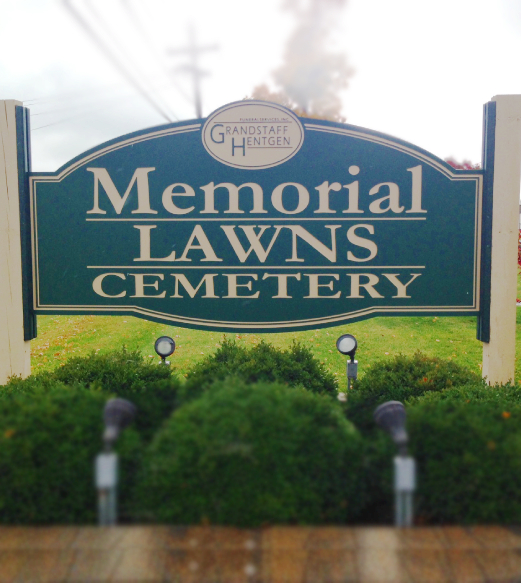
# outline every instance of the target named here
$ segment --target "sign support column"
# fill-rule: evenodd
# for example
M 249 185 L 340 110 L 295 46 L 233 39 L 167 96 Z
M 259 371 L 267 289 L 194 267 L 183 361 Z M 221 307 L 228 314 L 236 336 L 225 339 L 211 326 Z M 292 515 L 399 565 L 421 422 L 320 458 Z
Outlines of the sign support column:
M 496 103 L 495 141 L 493 168 L 493 193 L 491 269 L 490 326 L 490 341 L 483 343 L 483 364 L 482 373 L 487 379 L 489 384 L 504 383 L 514 379 L 515 366 L 517 258 L 519 219 L 521 152 L 521 95 L 498 95 L 491 100 Z
M 21 103 L 13 100 L 2 100 L 0 104 L 0 385 L 5 384 L 10 376 L 17 375 L 24 377 L 30 375 L 30 342 L 24 339 L 24 314 L 22 280 L 22 256 L 20 222 L 18 159 L 16 121 L 16 106 L 21 106 Z

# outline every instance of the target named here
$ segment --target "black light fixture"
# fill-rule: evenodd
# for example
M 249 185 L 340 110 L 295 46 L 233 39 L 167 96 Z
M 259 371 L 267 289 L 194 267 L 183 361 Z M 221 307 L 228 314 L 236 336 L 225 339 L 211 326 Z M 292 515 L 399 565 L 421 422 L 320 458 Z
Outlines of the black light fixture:
M 405 426 L 406 422 L 406 413 L 404 405 L 397 401 L 387 401 L 376 408 L 373 415 L 375 422 L 391 436 L 398 448 L 398 455 L 394 457 L 394 480 L 395 502 L 395 526 L 400 527 L 409 527 L 413 525 L 414 519 L 414 509 L 413 498 L 416 487 L 416 464 L 414 458 L 408 455 L 407 451 L 408 437 Z
M 121 431 L 130 424 L 136 415 L 137 409 L 135 405 L 126 399 L 114 398 L 106 402 L 104 413 L 104 419 L 105 429 L 103 439 L 109 449 L 117 439 Z
M 400 453 L 406 454 L 408 441 L 408 436 L 405 428 L 406 420 L 406 413 L 404 405 L 398 401 L 388 401 L 377 407 L 373 414 L 373 417 L 378 426 L 388 432 L 399 449 Z
M 117 521 L 117 494 L 118 472 L 118 454 L 111 450 L 121 431 L 130 424 L 136 415 L 137 409 L 133 403 L 121 398 L 113 398 L 106 402 L 103 417 L 105 428 L 103 436 L 105 450 L 95 458 L 95 482 L 98 493 L 98 521 L 101 526 L 108 526 L 115 525 Z
M 171 337 L 165 336 L 160 336 L 155 342 L 154 348 L 156 352 L 162 359 L 162 364 L 168 365 L 171 363 L 165 359 L 175 352 L 175 341 Z
M 340 353 L 345 355 L 350 356 L 351 361 L 353 361 L 357 348 L 357 340 L 353 335 L 349 334 L 344 334 L 337 339 L 336 344 L 337 349 Z
M 344 334 L 337 339 L 336 344 L 337 349 L 341 354 L 351 357 L 347 362 L 346 372 L 347 380 L 347 388 L 350 389 L 351 385 L 351 381 L 357 379 L 357 371 L 358 363 L 354 358 L 357 348 L 357 340 L 352 334 Z M 345 401 L 345 394 L 343 399 Z

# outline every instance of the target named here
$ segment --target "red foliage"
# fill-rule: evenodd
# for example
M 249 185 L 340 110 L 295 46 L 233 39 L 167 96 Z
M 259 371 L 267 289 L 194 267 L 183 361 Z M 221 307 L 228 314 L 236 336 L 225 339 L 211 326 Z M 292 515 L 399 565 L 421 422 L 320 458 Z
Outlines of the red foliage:
M 481 166 L 479 163 L 475 164 L 468 160 L 463 160 L 460 164 L 454 157 L 449 157 L 444 160 L 455 169 L 464 170 L 477 170 L 481 168 Z

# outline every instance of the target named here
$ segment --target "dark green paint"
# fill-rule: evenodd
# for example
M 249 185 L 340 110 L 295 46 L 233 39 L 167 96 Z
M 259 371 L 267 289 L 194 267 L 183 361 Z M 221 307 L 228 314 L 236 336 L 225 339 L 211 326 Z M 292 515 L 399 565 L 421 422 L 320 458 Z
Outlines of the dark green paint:
M 482 166 L 484 171 L 483 188 L 482 223 L 481 282 L 481 294 L 480 303 L 481 309 L 477 319 L 477 339 L 483 342 L 490 342 L 490 334 L 491 270 L 492 238 L 493 198 L 494 164 L 495 142 L 496 110 L 496 102 L 488 102 L 484 107 L 483 147 Z
M 16 119 L 17 153 L 20 219 L 22 266 L 23 321 L 25 342 L 37 337 L 37 328 L 36 315 L 32 308 L 33 304 L 33 291 L 31 245 L 30 199 L 29 186 L 29 174 L 31 170 L 30 147 L 30 118 L 28 109 L 20 106 L 16 106 Z
M 102 145 L 68 163 L 56 173 L 39 174 L 36 181 L 37 225 L 33 225 L 33 235 L 38 238 L 38 313 L 71 314 L 77 313 L 128 314 L 187 327 L 241 331 L 284 331 L 336 325 L 379 315 L 478 315 L 478 307 L 473 301 L 480 258 L 475 255 L 475 190 L 480 172 L 456 171 L 433 155 L 395 138 L 353 126 L 324 121 L 300 119 L 304 126 L 307 122 L 326 130 L 336 129 L 362 132 L 362 138 L 306 129 L 303 146 L 293 158 L 276 167 L 260 170 L 230 168 L 211 157 L 202 146 L 200 130 L 137 142 L 92 158 L 101 150 L 127 140 L 141 138 L 153 130 L 132 134 Z M 107 215 L 87 214 L 93 207 L 94 174 L 85 168 L 106 168 L 120 194 L 124 193 L 136 168 L 156 167 L 149 175 L 150 202 L 157 215 L 136 215 L 137 193 L 135 184 L 120 215 L 116 213 L 100 185 L 100 206 Z M 267 214 L 251 215 L 252 199 L 247 188 L 239 199 L 245 214 L 226 214 L 228 196 L 215 195 L 218 214 L 197 214 L 204 208 L 202 186 L 211 182 L 240 184 L 253 182 L 262 186 Z M 379 194 L 368 196 L 368 191 L 378 183 L 391 182 L 398 184 L 404 209 L 410 209 L 412 174 L 406 170 L 421 164 L 423 171 L 423 208 L 429 212 L 373 215 L 367 211 L 370 203 L 388 193 L 385 186 Z M 190 251 L 191 262 L 154 262 L 158 269 L 144 269 L 148 263 L 139 260 L 139 231 L 136 226 L 155 225 L 151 232 L 151 257 L 167 257 L 174 249 L 179 259 L 195 224 L 201 224 L 220 262 L 200 262 L 204 255 L 199 249 Z M 221 227 L 233 225 L 243 247 L 248 247 L 242 225 L 270 225 L 261 240 L 265 248 L 277 225 L 284 225 L 265 264 L 253 253 L 241 264 Z M 298 215 L 280 213 L 271 206 L 270 197 L 275 186 L 289 181 L 305 185 L 312 199 L 307 209 Z M 345 185 L 359 179 L 361 214 L 346 214 L 347 188 L 330 196 L 332 214 L 317 215 L 318 197 L 316 187 L 326 181 Z M 298 241 L 298 255 L 302 263 L 286 262 L 291 255 L 292 240 L 291 225 L 300 225 L 329 248 L 332 234 L 324 225 L 337 225 L 337 261 L 333 264 L 305 241 Z M 181 207 L 195 206 L 193 213 L 178 218 L 215 219 L 198 222 L 155 220 L 174 218 L 162 206 L 162 191 L 172 183 L 187 183 L 195 189 L 196 197 L 177 197 L 174 202 Z M 215 273 L 215 298 L 201 298 L 202 288 L 193 300 L 181 286 L 182 299 L 170 298 L 175 289 L 173 273 L 183 273 L 195 288 L 205 273 Z M 344 266 L 359 266 L 349 273 L 375 274 L 381 279 L 376 288 L 383 298 L 372 298 L 362 290 L 363 298 L 346 298 L 351 290 Z M 345 232 L 355 224 L 374 225 L 375 235 L 362 228 L 356 233 L 378 244 L 378 255 L 369 262 L 347 262 L 348 250 L 363 260 L 370 251 L 348 243 Z M 260 292 L 260 298 L 225 298 L 229 274 L 258 274 L 258 281 L 252 281 L 253 291 L 241 286 L 240 293 Z M 147 283 L 158 282 L 158 292 L 147 286 L 148 294 L 166 292 L 166 298 L 131 298 L 134 275 L 141 273 L 163 273 L 164 281 L 148 276 Z M 323 295 L 341 292 L 341 299 L 304 297 L 309 294 L 310 274 L 319 272 L 315 267 L 324 266 L 320 273 L 339 275 L 338 281 L 324 275 L 321 284 L 334 283 L 334 291 L 321 287 Z M 290 278 L 287 286 L 292 299 L 271 298 L 278 292 L 275 278 L 262 279 L 264 273 L 301 273 L 300 281 Z M 125 298 L 103 298 L 93 292 L 92 283 L 95 276 L 105 272 L 121 273 L 126 279 L 109 276 L 102 287 L 109 295 L 127 291 Z M 423 273 L 407 288 L 412 298 L 393 298 L 397 290 L 383 274 L 399 274 L 403 284 L 415 273 Z M 287 210 L 297 207 L 296 191 L 290 186 L 283 196 Z M 82 163 L 59 182 L 46 181 L 88 157 L 89 161 Z M 420 221 L 391 221 L 373 220 L 388 217 L 427 218 Z M 92 218 L 128 218 L 126 222 L 92 222 Z M 196 121 L 153 128 L 154 131 L 191 125 Z M 360 173 L 353 177 L 347 170 L 352 165 L 360 166 Z M 427 269 L 397 269 L 393 266 L 423 266 Z M 386 138 L 388 146 L 370 140 Z M 312 220 L 320 216 L 328 220 L 322 223 Z M 250 268 L 223 270 L 222 266 Z M 134 312 L 134 305 L 147 313 Z M 251 281 L 243 276 L 238 283 Z M 85 266 L 110 266 L 102 269 Z

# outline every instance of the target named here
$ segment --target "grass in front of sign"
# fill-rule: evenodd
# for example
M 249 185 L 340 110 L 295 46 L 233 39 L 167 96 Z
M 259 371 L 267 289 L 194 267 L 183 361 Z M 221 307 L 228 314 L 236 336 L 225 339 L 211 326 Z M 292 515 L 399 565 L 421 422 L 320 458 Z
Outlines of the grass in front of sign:
M 304 344 L 341 379 L 341 387 L 345 381 L 345 368 L 346 358 L 337 352 L 335 342 L 342 333 L 352 333 L 358 340 L 357 358 L 361 375 L 372 364 L 398 353 L 413 354 L 417 349 L 429 355 L 452 359 L 474 370 L 478 370 L 481 362 L 481 345 L 475 338 L 475 317 L 449 318 L 428 317 L 390 318 L 386 317 L 368 320 L 348 325 L 325 329 L 277 334 L 226 334 L 241 344 L 252 346 L 264 340 L 282 348 L 288 347 L 294 339 Z M 224 337 L 223 333 L 192 330 L 167 326 L 131 317 L 101 316 L 39 316 L 38 321 L 38 337 L 31 342 L 32 372 L 51 370 L 65 362 L 68 358 L 87 355 L 92 352 L 105 352 L 125 346 L 130 350 L 139 349 L 145 358 L 159 360 L 154 351 L 154 340 L 161 335 L 171 335 L 176 341 L 176 350 L 170 360 L 180 374 L 185 374 L 194 363 L 215 351 Z
M 411 355 L 418 349 L 428 355 L 453 360 L 477 372 L 481 369 L 482 353 L 481 343 L 476 340 L 476 318 L 472 317 L 382 317 L 326 329 L 274 334 L 229 334 L 225 335 L 245 345 L 252 346 L 264 340 L 282 348 L 289 347 L 294 339 L 310 347 L 316 357 L 338 376 L 341 387 L 345 386 L 345 358 L 337 352 L 335 344 L 337 337 L 344 333 L 352 333 L 358 340 L 357 358 L 361 377 L 368 366 L 399 353 Z M 38 316 L 38 337 L 31 342 L 32 368 L 34 373 L 55 368 L 74 356 L 85 356 L 92 352 L 105 352 L 125 346 L 130 350 L 139 349 L 145 358 L 159 360 L 154 351 L 154 341 L 160 335 L 170 335 L 176 340 L 176 351 L 170 359 L 177 371 L 183 375 L 199 360 L 215 351 L 224 337 L 223 333 L 192 330 L 168 326 L 132 317 L 100 316 Z M 517 312 L 517 354 L 521 356 L 521 307 Z M 521 357 L 516 362 L 516 380 L 521 382 Z M 518 277 L 518 297 L 521 297 L 521 277 Z

